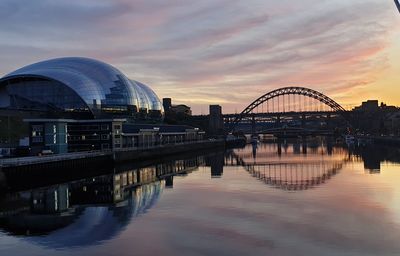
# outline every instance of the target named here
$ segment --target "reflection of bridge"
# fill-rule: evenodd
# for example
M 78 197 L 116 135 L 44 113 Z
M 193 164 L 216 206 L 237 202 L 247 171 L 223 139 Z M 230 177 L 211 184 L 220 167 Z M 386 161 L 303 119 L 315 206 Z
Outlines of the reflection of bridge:
M 343 165 L 341 162 L 334 162 L 328 163 L 321 161 L 322 162 L 308 163 L 277 163 L 273 164 L 265 163 L 254 165 L 244 165 L 245 169 L 253 176 L 274 187 L 286 190 L 306 190 L 321 184 L 335 175 L 342 169 Z
M 284 154 L 282 158 L 280 152 L 279 154 L 279 147 L 273 148 L 262 148 L 261 152 L 256 152 L 258 148 L 253 146 L 252 152 L 245 149 L 237 152 L 232 151 L 225 158 L 225 166 L 241 166 L 254 177 L 275 188 L 292 191 L 305 190 L 316 187 L 324 183 L 335 175 L 338 174 L 348 160 L 346 154 L 341 158 L 337 158 L 323 157 L 323 155 L 328 154 L 329 150 L 321 149 L 313 154 L 307 153 L 307 150 L 303 150 L 304 154 L 292 153 L 287 153 L 288 159 Z M 308 154 L 307 158 L 303 157 Z M 270 149 L 278 151 L 274 152 Z
M 276 134 L 276 129 L 288 129 L 288 127 L 300 127 L 303 128 L 296 133 L 319 133 L 319 131 L 324 130 L 324 132 L 331 131 L 336 127 L 340 127 L 347 126 L 347 121 L 342 117 L 347 117 L 347 112 L 343 107 L 327 96 L 314 90 L 302 87 L 285 87 L 267 93 L 257 99 L 248 106 L 239 114 L 232 114 L 224 115 L 224 120 L 226 127 L 230 130 L 249 132 L 250 128 L 253 134 L 258 133 L 265 133 Z

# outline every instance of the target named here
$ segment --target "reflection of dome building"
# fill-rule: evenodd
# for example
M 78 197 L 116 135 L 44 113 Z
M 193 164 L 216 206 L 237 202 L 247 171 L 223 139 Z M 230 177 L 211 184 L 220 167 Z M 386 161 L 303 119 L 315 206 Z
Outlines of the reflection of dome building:
M 0 107 L 19 110 L 29 110 L 50 113 L 55 117 L 94 118 L 98 118 L 110 116 L 138 117 L 143 118 L 161 118 L 163 114 L 162 104 L 157 96 L 150 88 L 143 84 L 129 79 L 120 71 L 110 65 L 93 59 L 77 57 L 69 57 L 48 60 L 29 65 L 19 69 L 3 77 L 0 81 Z
M 32 236 L 23 237 L 24 240 L 42 245 L 49 248 L 55 248 L 59 249 L 63 248 L 91 246 L 113 238 L 126 228 L 127 225 L 136 217 L 144 213 L 149 209 L 154 206 L 163 191 L 165 185 L 165 181 L 158 181 L 153 183 L 144 185 L 137 188 L 124 201 L 108 206 L 76 206 L 68 210 L 57 214 L 18 214 L 0 218 L 0 222 L 2 229 L 11 234 L 28 234 L 27 230 Z

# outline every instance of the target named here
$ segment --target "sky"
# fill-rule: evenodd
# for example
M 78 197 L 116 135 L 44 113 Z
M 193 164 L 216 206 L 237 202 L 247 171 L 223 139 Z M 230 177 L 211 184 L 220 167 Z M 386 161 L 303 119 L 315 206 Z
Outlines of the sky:
M 194 114 L 208 114 L 208 104 L 221 104 L 225 113 L 240 112 L 256 98 L 274 89 L 287 86 L 302 86 L 317 90 L 329 96 L 346 108 L 360 104 L 362 100 L 375 99 L 393 105 L 400 105 L 400 51 L 400 15 L 393 0 L 246 0 L 84 0 L 0 0 L 0 77 L 25 65 L 48 59 L 67 56 L 82 56 L 98 59 L 114 66 L 131 78 L 149 85 L 160 97 L 171 97 L 175 104 L 186 104 L 192 107 Z

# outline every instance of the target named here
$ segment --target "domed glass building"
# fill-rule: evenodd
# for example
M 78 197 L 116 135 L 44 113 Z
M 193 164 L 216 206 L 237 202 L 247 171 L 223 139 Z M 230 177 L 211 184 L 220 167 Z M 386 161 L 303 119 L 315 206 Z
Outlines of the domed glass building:
M 79 57 L 68 57 L 48 60 L 29 65 L 19 69 L 7 75 L 0 79 L 0 108 L 35 111 L 39 113 L 45 113 L 46 117 L 85 119 L 95 119 L 120 117 L 138 119 L 162 119 L 164 113 L 161 101 L 150 88 L 142 83 L 128 79 L 125 75 L 113 66 L 97 60 Z

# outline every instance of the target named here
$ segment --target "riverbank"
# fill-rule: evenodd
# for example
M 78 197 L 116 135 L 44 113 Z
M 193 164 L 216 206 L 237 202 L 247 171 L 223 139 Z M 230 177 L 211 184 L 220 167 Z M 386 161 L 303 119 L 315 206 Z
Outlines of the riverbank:
M 29 177 L 39 184 L 46 184 L 50 182 L 58 182 L 58 178 L 66 179 L 66 174 L 72 178 L 86 177 L 89 175 L 100 175 L 108 172 L 118 165 L 124 164 L 131 165 L 136 163 L 170 157 L 177 155 L 200 152 L 205 152 L 208 150 L 225 150 L 225 140 L 209 140 L 202 141 L 182 143 L 170 145 L 163 145 L 147 148 L 136 148 L 104 152 L 85 152 L 62 154 L 58 155 L 3 159 L 0 160 L 0 191 L 7 182 L 14 184 L 18 184 L 23 179 Z M 63 173 L 63 177 L 60 177 L 59 173 Z
M 89 152 L 82 152 L 45 156 L 38 156 L 17 158 L 1 159 L 0 162 L 0 170 L 19 169 L 28 171 L 35 168 L 47 169 L 68 168 L 85 167 L 89 165 L 106 164 L 116 164 L 126 162 L 138 161 L 184 153 L 192 151 L 204 150 L 210 148 L 211 149 L 225 148 L 225 140 L 206 140 L 204 141 L 198 141 L 175 144 L 163 145 L 145 148 L 131 148 L 113 151 Z
M 113 159 L 114 163 L 120 163 L 141 160 L 147 160 L 151 158 L 155 158 L 167 156 L 184 153 L 192 151 L 197 151 L 207 149 L 218 149 L 225 148 L 225 140 L 214 140 L 200 141 L 188 143 L 184 143 L 171 145 L 163 145 L 150 148 L 142 149 L 126 149 L 118 150 L 113 152 Z

